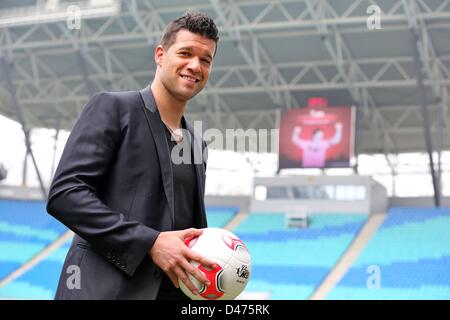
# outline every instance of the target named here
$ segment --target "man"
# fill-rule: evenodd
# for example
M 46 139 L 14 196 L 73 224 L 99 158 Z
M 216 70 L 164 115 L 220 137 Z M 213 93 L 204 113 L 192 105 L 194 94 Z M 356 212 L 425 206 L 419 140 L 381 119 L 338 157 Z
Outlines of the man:
M 291 138 L 291 142 L 298 147 L 302 149 L 303 153 L 303 161 L 302 166 L 305 168 L 324 168 L 326 160 L 326 153 L 329 148 L 341 142 L 342 136 L 342 123 L 335 123 L 335 133 L 333 137 L 329 139 L 324 139 L 324 132 L 320 129 L 315 129 L 311 140 L 300 139 L 301 127 L 299 126 L 295 126 Z
M 160 44 L 155 50 L 156 73 L 152 85 L 139 91 L 109 93 L 105 92 L 94 95 L 84 108 L 71 133 L 60 161 L 50 190 L 47 207 L 48 212 L 76 233 L 62 270 L 55 299 L 186 299 L 179 288 L 178 280 L 183 281 L 194 294 L 199 294 L 189 277 L 194 277 L 205 285 L 210 285 L 205 276 L 190 264 L 188 260 L 194 260 L 213 269 L 214 263 L 191 250 L 183 243 L 186 238 L 200 235 L 207 225 L 204 205 L 205 165 L 202 155 L 205 144 L 183 117 L 187 102 L 203 89 L 208 80 L 217 46 L 218 34 L 214 21 L 202 13 L 189 13 L 168 24 Z M 169 157 L 177 143 L 187 143 L 192 154 L 201 161 L 177 164 Z

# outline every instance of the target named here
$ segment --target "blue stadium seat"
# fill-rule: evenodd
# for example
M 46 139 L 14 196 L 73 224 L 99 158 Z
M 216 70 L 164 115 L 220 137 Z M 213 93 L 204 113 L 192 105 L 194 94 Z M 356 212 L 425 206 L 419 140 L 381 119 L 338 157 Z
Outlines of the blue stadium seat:
M 328 299 L 450 299 L 450 209 L 393 208 L 389 210 L 387 218 L 352 267 L 334 290 L 329 294 Z M 379 288 L 367 284 L 368 279 L 375 274 L 368 272 L 369 266 L 377 266 L 379 273 Z
M 207 218 L 209 227 L 214 227 L 221 228 L 225 227 L 228 222 L 232 219 L 239 210 L 239 208 L 237 207 L 227 207 L 211 206 L 207 206 L 206 209 Z
M 64 260 L 69 249 L 71 240 L 70 240 L 31 269 L 10 283 L 5 286 L 0 288 L 0 297 L 8 299 L 25 299 L 29 300 L 34 299 L 40 300 L 53 299 L 55 294 L 59 277 Z
M 28 201 L 0 200 L 0 279 L 11 273 L 67 231 L 66 227 L 46 213 L 44 202 Z M 31 269 L 13 281 L 0 289 L 0 298 L 15 299 L 53 299 L 58 280 L 64 260 L 70 245 L 69 241 Z M 238 207 L 206 207 L 210 227 L 224 227 L 228 222 L 238 211 Z
M 359 214 L 348 215 L 344 214 L 318 214 L 311 217 L 309 227 L 305 229 L 294 229 L 285 227 L 284 214 L 251 213 L 234 231 L 244 242 L 248 247 L 252 257 L 252 276 L 245 291 L 255 291 L 270 292 L 271 299 L 307 299 L 314 291 L 338 260 L 367 219 L 367 215 Z
M 2 279 L 28 261 L 60 236 L 67 231 L 67 228 L 55 219 L 48 215 L 45 209 L 45 203 L 41 201 L 28 201 L 0 200 L 0 279 Z M 54 255 L 47 257 L 50 264 L 40 270 L 37 266 L 6 286 L 0 288 L 0 298 L 4 298 L 45 299 L 53 296 L 54 284 L 57 280 L 59 276 L 59 271 L 55 272 L 56 269 L 60 269 L 62 265 L 61 258 L 62 254 L 55 252 Z M 49 261 L 53 261 L 52 268 Z M 54 259 L 59 256 L 59 260 Z M 45 260 L 40 265 L 42 266 Z

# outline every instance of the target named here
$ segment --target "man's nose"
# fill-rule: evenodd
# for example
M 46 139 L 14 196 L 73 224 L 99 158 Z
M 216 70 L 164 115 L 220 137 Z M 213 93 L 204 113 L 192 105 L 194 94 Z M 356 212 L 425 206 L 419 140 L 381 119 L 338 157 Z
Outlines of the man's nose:
M 194 73 L 199 73 L 201 71 L 199 58 L 197 57 L 193 57 L 190 61 L 188 65 L 188 69 L 192 71 Z

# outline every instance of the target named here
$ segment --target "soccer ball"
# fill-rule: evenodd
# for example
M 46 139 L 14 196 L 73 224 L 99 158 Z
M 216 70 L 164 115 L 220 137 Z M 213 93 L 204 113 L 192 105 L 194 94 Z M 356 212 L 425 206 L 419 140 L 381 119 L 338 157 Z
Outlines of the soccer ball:
M 190 262 L 203 273 L 210 282 L 210 286 L 205 285 L 189 274 L 189 278 L 199 291 L 199 295 L 193 295 L 191 291 L 179 279 L 179 284 L 182 291 L 189 297 L 194 300 L 231 300 L 237 297 L 245 288 L 248 282 L 251 272 L 251 258 L 248 250 L 243 242 L 235 235 L 231 232 L 220 228 L 205 228 L 201 236 L 195 237 L 190 237 L 185 239 L 185 244 L 194 251 L 215 262 L 217 266 L 214 270 L 204 266 L 195 261 Z

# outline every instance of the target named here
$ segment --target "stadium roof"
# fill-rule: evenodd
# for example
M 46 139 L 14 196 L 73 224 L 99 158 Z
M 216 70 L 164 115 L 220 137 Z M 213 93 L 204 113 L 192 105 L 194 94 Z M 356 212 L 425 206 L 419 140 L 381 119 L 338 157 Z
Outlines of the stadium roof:
M 305 105 L 310 96 L 327 97 L 331 105 L 358 105 L 357 153 L 425 151 L 424 132 L 420 104 L 424 97 L 427 103 L 434 146 L 450 147 L 450 140 L 442 138 L 449 135 L 450 37 L 450 0 L 350 0 L 328 1 L 306 0 L 252 0 L 230 1 L 208 0 L 141 0 L 119 1 L 111 0 L 89 1 L 49 0 L 1 0 L 0 5 L 0 53 L 11 68 L 10 74 L 27 127 L 55 127 L 59 117 L 61 128 L 70 129 L 91 92 L 103 90 L 134 90 L 144 87 L 152 80 L 154 72 L 153 51 L 167 22 L 189 10 L 203 11 L 211 15 L 219 25 L 221 40 L 209 84 L 188 106 L 189 119 L 203 119 L 203 128 L 277 128 L 277 112 Z M 16 119 L 16 113 L 9 95 L 7 73 L 0 72 L 0 114 Z M 367 23 L 372 13 L 373 5 L 378 5 L 381 10 L 381 29 L 370 30 Z M 69 29 L 68 14 L 74 14 L 74 4 L 82 18 L 80 29 Z M 421 96 L 416 75 L 418 67 L 422 69 L 425 89 Z M 416 43 L 418 50 L 417 62 L 414 53 Z M 411 35 L 417 31 L 418 43 Z

